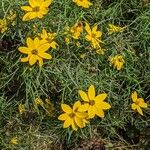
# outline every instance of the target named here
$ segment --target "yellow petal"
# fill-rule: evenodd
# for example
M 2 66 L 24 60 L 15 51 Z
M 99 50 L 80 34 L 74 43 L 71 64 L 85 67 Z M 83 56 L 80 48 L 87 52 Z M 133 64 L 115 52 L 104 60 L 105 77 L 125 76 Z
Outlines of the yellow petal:
M 68 118 L 68 114 L 64 113 L 65 114 L 61 114 L 58 118 L 59 120 L 63 121 L 67 119 Z
M 25 14 L 22 19 L 24 21 L 26 21 L 30 20 L 29 16 L 33 13 L 31 12 L 29 12 Z
M 88 117 L 88 114 L 85 112 L 77 112 L 75 113 L 78 118 L 83 118 L 81 119 L 85 118 L 84 119 Z
M 87 95 L 84 91 L 80 90 L 78 92 L 82 99 L 83 100 L 87 102 L 89 102 L 89 99 Z
M 93 106 L 89 106 L 88 113 L 89 118 L 94 118 L 95 114 L 95 107 Z
M 81 102 L 79 101 L 78 101 L 74 103 L 73 107 L 73 111 L 77 111 L 77 109 L 81 106 Z
M 106 110 L 111 108 L 111 105 L 109 103 L 105 102 L 100 102 L 100 104 L 99 102 L 97 106 L 96 104 L 96 107 L 102 109 L 106 109 Z
M 92 33 L 91 29 L 88 23 L 84 23 L 86 24 L 85 27 L 86 32 L 91 35 Z
M 143 115 L 142 109 L 138 106 L 137 105 L 137 110 L 139 114 Z
M 72 119 L 71 126 L 72 124 L 72 129 L 76 131 L 77 131 L 77 126 L 74 121 L 74 119 Z
M 43 5 L 46 7 L 48 7 L 52 2 L 52 0 L 45 0 Z
M 28 37 L 26 42 L 28 47 L 32 49 L 35 49 L 33 42 L 33 40 L 29 37 Z
M 19 47 L 18 49 L 21 53 L 28 54 L 30 51 L 30 49 L 26 47 Z
M 105 100 L 107 96 L 107 95 L 108 94 L 105 93 L 97 95 L 94 99 L 96 101 L 101 101 L 101 102 Z
M 147 103 L 146 103 L 142 101 L 140 101 L 139 106 L 143 108 L 147 108 L 148 107 Z
M 39 67 L 42 67 L 43 65 L 43 59 L 41 57 L 37 57 L 37 58 L 39 62 Z
M 137 101 L 137 92 L 135 90 L 131 95 L 131 97 L 134 103 L 135 102 Z
M 104 118 L 104 111 L 103 110 L 96 107 L 95 109 L 96 113 L 96 115 L 102 118 Z
M 65 104 L 61 104 L 61 107 L 63 111 L 69 114 L 72 113 L 72 110 L 70 106 Z
M 46 53 L 40 53 L 37 55 L 45 59 L 52 59 L 52 56 L 50 54 Z
M 35 0 L 29 0 L 29 4 L 33 7 L 35 7 L 36 3 L 35 4 Z
M 88 35 L 85 36 L 85 37 L 87 41 L 91 41 L 92 40 L 92 36 Z
M 84 103 L 86 104 L 81 105 L 78 110 L 78 111 L 83 112 L 87 111 L 89 107 L 89 103 Z
M 50 44 L 48 43 L 44 43 L 46 44 L 41 44 L 38 48 L 39 51 L 41 52 L 45 52 L 50 48 Z
M 95 96 L 95 89 L 94 85 L 91 85 L 88 90 L 88 96 L 90 100 L 94 100 Z
M 75 118 L 75 123 L 81 128 L 85 127 L 84 126 L 83 121 L 81 118 L 75 117 L 74 120 Z
M 21 9 L 27 11 L 32 11 L 32 8 L 29 6 L 22 6 Z
M 65 121 L 63 127 L 63 128 L 67 128 L 72 124 L 72 120 L 69 116 Z
M 35 48 L 38 48 L 39 44 L 40 44 L 40 40 L 36 37 L 34 40 L 34 44 Z
M 37 62 L 37 58 L 36 55 L 31 55 L 29 59 L 29 63 L 31 66 L 35 64 Z
M 24 58 L 20 58 L 22 59 L 19 61 L 24 62 L 25 62 L 29 61 L 29 57 L 28 56 Z
M 137 106 L 134 102 L 131 106 L 132 109 L 135 110 L 137 109 Z

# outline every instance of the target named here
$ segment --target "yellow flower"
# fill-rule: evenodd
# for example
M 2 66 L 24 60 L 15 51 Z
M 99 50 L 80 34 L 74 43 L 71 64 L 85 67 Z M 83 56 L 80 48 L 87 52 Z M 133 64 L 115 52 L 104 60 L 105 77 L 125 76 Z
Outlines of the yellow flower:
M 70 31 L 72 38 L 76 39 L 80 39 L 79 38 L 83 30 L 83 26 L 82 22 L 79 22 L 77 23 L 70 28 Z
M 25 108 L 25 104 L 20 103 L 18 107 L 19 113 L 22 114 L 26 111 Z
M 97 31 L 97 27 L 99 26 L 96 25 L 91 29 L 88 23 L 86 23 L 85 29 L 88 34 L 89 35 L 85 35 L 87 36 L 85 37 L 87 41 L 90 41 L 92 46 L 93 46 L 94 49 L 100 48 L 100 43 L 103 43 L 100 39 L 102 35 L 102 32 L 101 31 Z
M 118 32 L 122 32 L 126 27 L 122 27 L 116 26 L 112 24 L 107 25 L 109 26 L 108 30 L 108 34 L 110 34 Z
M 79 90 L 78 92 L 84 102 L 84 104 L 80 106 L 79 111 L 88 111 L 88 114 L 89 118 L 94 118 L 95 114 L 96 115 L 102 118 L 104 117 L 104 110 L 110 109 L 111 108 L 110 104 L 109 104 L 106 102 L 104 102 L 105 98 L 106 100 L 107 94 L 103 93 L 104 94 L 100 94 L 96 96 L 95 93 L 95 87 L 92 85 L 91 85 L 88 90 L 88 93 L 84 92 L 85 91 Z
M 38 40 L 40 39 L 36 37 L 33 41 L 30 37 L 28 37 L 26 43 L 27 43 L 27 47 L 19 47 L 18 49 L 20 52 L 28 55 L 27 57 L 21 59 L 21 62 L 28 62 L 29 60 L 29 63 L 31 66 L 35 64 L 38 60 L 39 64 L 40 68 L 43 64 L 43 59 L 52 59 L 52 56 L 49 54 L 45 52 L 50 48 L 50 44 L 49 43 L 45 43 L 45 41 L 43 40 Z
M 89 8 L 92 4 L 89 0 L 73 0 L 73 2 L 74 2 L 79 6 L 81 6 L 85 8 Z
M 125 62 L 123 56 L 121 55 L 117 55 L 113 57 L 109 57 L 110 65 L 114 65 L 114 68 L 118 69 L 116 70 L 121 70 L 122 69 Z
M 44 15 L 48 13 L 48 8 L 49 6 L 52 2 L 52 0 L 29 0 L 29 5 L 31 6 L 22 6 L 21 9 L 27 12 L 23 17 L 23 21 L 27 21 L 35 18 L 39 18 L 41 19 Z
M 3 33 L 8 29 L 7 24 L 7 23 L 6 19 L 0 19 L 0 32 Z
M 45 43 L 49 43 L 50 45 L 50 47 L 54 48 L 55 50 L 57 45 L 58 45 L 54 40 L 55 36 L 56 38 L 56 33 L 46 33 L 48 32 L 44 29 L 43 28 L 41 35 L 42 40 L 45 40 Z
M 87 121 L 86 119 L 88 116 L 86 112 L 79 112 L 78 109 L 81 105 L 80 101 L 78 101 L 73 105 L 73 110 L 69 105 L 63 104 L 61 104 L 61 106 L 62 110 L 66 113 L 61 114 L 58 118 L 59 120 L 64 121 L 65 121 L 63 127 L 64 128 L 69 128 L 67 127 L 72 126 L 73 131 L 74 130 L 77 130 L 79 126 L 81 128 L 82 128 L 86 126 Z
M 38 98 L 37 97 L 34 101 L 34 102 L 36 106 L 40 105 L 43 106 L 43 104 L 44 104 L 42 99 Z
M 142 115 L 143 115 L 142 109 L 140 108 L 147 108 L 148 107 L 147 103 L 145 103 L 143 98 L 138 98 L 137 93 L 135 90 L 131 95 L 132 100 L 133 102 L 131 106 L 131 107 L 133 110 L 137 110 L 138 113 Z
M 10 145 L 11 144 L 17 145 L 18 143 L 18 138 L 17 137 L 13 137 L 10 141 Z

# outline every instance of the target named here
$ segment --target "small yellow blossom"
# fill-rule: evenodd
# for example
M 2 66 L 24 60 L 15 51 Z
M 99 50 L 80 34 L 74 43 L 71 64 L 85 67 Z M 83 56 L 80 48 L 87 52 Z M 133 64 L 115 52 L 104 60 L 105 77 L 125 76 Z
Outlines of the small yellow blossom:
M 104 49 L 100 47 L 100 48 L 96 50 L 96 53 L 100 55 L 104 55 L 104 51 L 105 53 L 106 49 Z
M 77 101 L 73 106 L 73 110 L 69 105 L 63 104 L 61 104 L 61 106 L 62 110 L 66 113 L 61 114 L 58 118 L 59 120 L 64 121 L 63 129 L 64 128 L 69 128 L 67 127 L 72 126 L 72 129 L 76 131 L 77 131 L 78 127 L 82 128 L 86 126 L 86 123 L 88 123 L 86 119 L 88 116 L 86 112 L 79 112 L 78 109 L 81 105 L 80 101 Z
M 121 32 L 127 27 L 122 27 L 116 26 L 112 24 L 107 25 L 109 26 L 108 30 L 108 34 L 112 34 L 117 32 Z
M 84 92 L 85 91 L 79 90 L 78 92 L 84 102 L 84 104 L 79 107 L 79 111 L 86 112 L 84 111 L 88 111 L 88 114 L 89 118 L 94 118 L 95 114 L 96 115 L 102 118 L 104 117 L 104 110 L 107 110 L 111 108 L 111 105 L 108 103 L 103 101 L 106 99 L 107 95 L 106 93 L 100 94 L 96 96 L 95 92 L 95 88 L 94 85 L 91 85 L 88 90 L 88 93 Z
M 143 98 L 138 98 L 137 93 L 135 90 L 131 95 L 132 100 L 133 102 L 131 106 L 131 107 L 134 111 L 138 110 L 136 111 L 141 115 L 143 115 L 143 112 L 141 108 L 147 108 L 148 107 L 147 103 L 145 103 Z
M 116 70 L 121 70 L 122 69 L 125 62 L 123 56 L 121 55 L 117 55 L 113 57 L 109 57 L 110 65 L 114 65 L 114 68 L 118 69 Z
M 40 18 L 40 19 L 45 15 L 48 13 L 48 8 L 49 6 L 52 2 L 52 0 L 29 0 L 29 5 L 31 6 L 22 6 L 21 9 L 27 12 L 23 17 L 23 21 L 27 21 L 35 18 Z
M 8 29 L 7 24 L 7 20 L 5 19 L 0 19 L 0 32 L 3 33 Z
M 86 8 L 88 8 L 93 4 L 88 0 L 73 0 L 73 2 L 74 2 L 79 6 Z
M 46 33 L 48 32 L 44 29 L 43 28 L 41 35 L 40 35 L 43 41 L 44 39 L 45 41 L 45 43 L 49 43 L 51 48 L 57 49 L 56 48 L 57 44 L 58 45 L 54 40 L 55 36 L 56 38 L 56 33 Z
M 79 39 L 80 36 L 83 31 L 83 26 L 82 22 L 79 22 L 77 23 L 70 28 L 70 31 L 72 38 L 77 39 Z
M 20 103 L 18 107 L 19 113 L 22 114 L 26 111 L 25 108 L 25 104 Z
M 91 42 L 92 47 L 95 49 L 101 48 L 100 47 L 100 43 L 103 43 L 100 38 L 101 38 L 102 34 L 102 32 L 101 31 L 97 31 L 98 26 L 96 25 L 91 29 L 88 23 L 86 23 L 85 29 L 88 34 L 87 34 L 85 38 L 86 38 L 87 41 Z
M 36 106 L 40 105 L 43 106 L 43 104 L 44 104 L 42 99 L 38 98 L 37 97 L 34 101 L 34 102 Z
M 49 43 L 45 43 L 45 41 L 43 40 L 38 40 L 40 39 L 36 37 L 33 41 L 30 37 L 28 37 L 26 43 L 27 43 L 27 47 L 19 47 L 18 49 L 20 52 L 28 55 L 27 57 L 21 59 L 21 62 L 28 62 L 29 60 L 29 63 L 31 66 L 35 64 L 38 60 L 40 68 L 43 64 L 43 59 L 50 59 L 48 60 L 52 59 L 52 56 L 49 54 L 45 52 L 50 48 L 51 45 Z
M 10 141 L 10 144 L 17 145 L 18 143 L 18 138 L 17 137 L 13 137 Z
M 84 53 L 80 55 L 80 58 L 84 59 L 86 57 L 86 53 Z

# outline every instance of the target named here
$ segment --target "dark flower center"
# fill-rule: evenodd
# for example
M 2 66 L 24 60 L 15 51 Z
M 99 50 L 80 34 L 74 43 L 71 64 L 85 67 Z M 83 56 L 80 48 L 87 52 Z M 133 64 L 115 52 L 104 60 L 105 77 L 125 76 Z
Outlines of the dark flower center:
M 89 105 L 93 106 L 94 104 L 95 106 L 95 101 L 94 100 L 90 100 L 89 103 Z
M 71 117 L 69 118 L 72 118 L 76 116 L 74 115 L 76 114 L 72 113 L 68 115 Z
M 30 52 L 34 55 L 37 55 L 38 53 L 39 52 L 35 49 L 34 49 Z
M 33 10 L 35 12 L 39 12 L 40 11 L 40 7 L 38 6 L 36 7 L 34 7 Z

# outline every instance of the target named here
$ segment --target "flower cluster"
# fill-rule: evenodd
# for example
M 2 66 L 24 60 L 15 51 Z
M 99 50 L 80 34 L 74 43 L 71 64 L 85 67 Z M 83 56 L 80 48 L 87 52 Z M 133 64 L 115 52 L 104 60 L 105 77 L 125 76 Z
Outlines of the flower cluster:
M 88 93 L 85 92 L 81 90 L 78 91 L 81 98 L 83 100 L 83 104 L 82 105 L 80 101 L 75 102 L 74 106 L 73 104 L 73 109 L 71 109 L 71 107 L 65 104 L 62 104 L 61 107 L 62 109 L 65 113 L 59 116 L 58 119 L 64 121 L 64 128 L 68 128 L 71 125 L 73 130 L 77 130 L 79 126 L 81 128 L 85 127 L 86 123 L 88 123 L 88 120 L 94 118 L 96 114 L 99 117 L 104 118 L 104 110 L 107 110 L 111 108 L 111 105 L 108 103 L 104 101 L 106 99 L 107 95 L 106 93 L 103 93 L 96 96 L 95 92 L 95 88 L 94 85 L 91 85 L 88 90 Z

